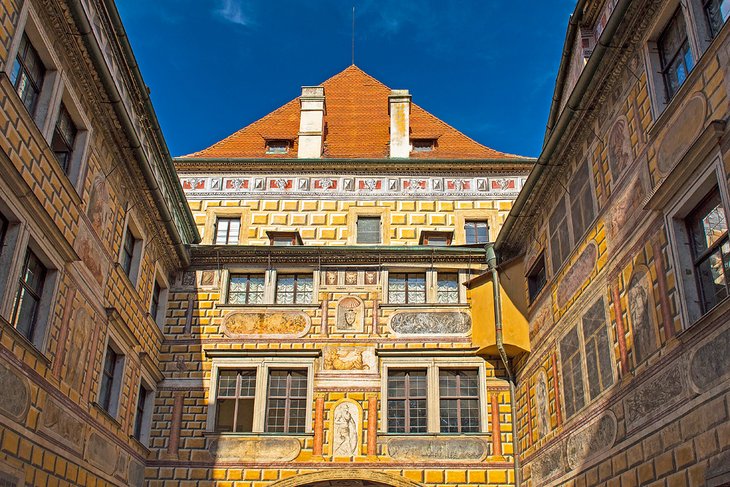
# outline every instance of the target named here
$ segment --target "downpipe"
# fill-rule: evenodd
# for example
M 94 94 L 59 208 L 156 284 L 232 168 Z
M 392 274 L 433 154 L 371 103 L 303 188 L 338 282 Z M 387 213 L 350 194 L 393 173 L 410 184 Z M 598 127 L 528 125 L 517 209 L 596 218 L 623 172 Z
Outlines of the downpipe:
M 516 423 L 515 386 L 515 378 L 512 371 L 509 360 L 504 347 L 503 337 L 502 308 L 499 275 L 497 268 L 497 259 L 493 242 L 485 246 L 487 265 L 492 277 L 493 284 L 494 302 L 495 334 L 497 350 L 506 371 L 509 385 L 513 444 L 513 460 L 515 480 L 515 486 L 519 487 L 521 483 L 519 453 Z

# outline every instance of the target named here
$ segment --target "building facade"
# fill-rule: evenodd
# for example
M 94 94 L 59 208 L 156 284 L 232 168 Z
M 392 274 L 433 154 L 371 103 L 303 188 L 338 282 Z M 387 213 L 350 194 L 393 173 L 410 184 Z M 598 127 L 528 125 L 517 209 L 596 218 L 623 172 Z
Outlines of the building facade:
M 485 270 L 484 243 L 494 239 L 533 162 L 479 145 L 414 104 L 406 90 L 391 90 L 353 65 L 317 86 L 303 87 L 301 96 L 211 147 L 174 161 L 203 241 L 191 249 L 191 266 L 172 284 L 162 368 L 166 376 L 160 387 L 147 474 L 161 485 L 176 485 L 180 480 L 213 479 L 224 485 L 301 485 L 340 480 L 360 481 L 372 485 L 497 485 L 514 482 L 510 395 L 500 362 L 482 354 L 470 333 L 476 325 L 466 284 Z
M 143 485 L 155 390 L 164 376 L 160 367 L 167 289 L 178 269 L 187 265 L 188 255 L 184 245 L 197 241 L 197 233 L 151 107 L 113 4 L 101 1 L 67 2 L 6 1 L 0 5 L 0 264 L 0 484 L 9 486 L 84 485 Z
M 599 485 L 716 486 L 730 483 L 730 432 L 728 416 L 730 316 L 728 294 L 728 200 L 729 139 L 727 134 L 729 29 L 725 24 L 730 7 L 726 1 L 579 1 L 569 26 L 543 153 L 496 242 L 506 275 L 526 276 L 520 294 L 527 304 L 532 352 L 517 359 L 517 425 L 523 485 Z

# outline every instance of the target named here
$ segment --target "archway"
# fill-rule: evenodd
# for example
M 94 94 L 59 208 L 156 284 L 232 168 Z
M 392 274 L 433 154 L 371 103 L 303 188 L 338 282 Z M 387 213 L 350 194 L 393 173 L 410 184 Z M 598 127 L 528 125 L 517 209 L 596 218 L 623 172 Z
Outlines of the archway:
M 422 487 L 417 483 L 405 478 L 391 475 L 374 470 L 341 468 L 336 470 L 328 470 L 299 475 L 274 483 L 270 487 Z

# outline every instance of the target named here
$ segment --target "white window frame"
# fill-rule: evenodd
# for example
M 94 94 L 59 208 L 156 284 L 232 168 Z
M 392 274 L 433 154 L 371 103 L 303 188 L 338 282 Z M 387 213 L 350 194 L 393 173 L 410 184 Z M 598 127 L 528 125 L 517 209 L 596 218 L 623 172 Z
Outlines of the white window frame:
M 467 272 L 461 269 L 439 268 L 434 268 L 390 267 L 381 271 L 382 293 L 383 304 L 395 306 L 431 307 L 434 306 L 457 306 L 466 304 L 466 289 L 464 285 L 468 276 Z M 399 274 L 400 273 L 425 273 L 426 299 L 424 303 L 394 303 L 389 301 L 389 273 Z M 447 274 L 457 274 L 458 292 L 458 302 L 454 303 L 438 303 L 438 273 Z
M 397 435 L 411 435 L 415 433 L 389 433 L 387 425 L 388 421 L 387 409 L 388 399 L 388 378 L 390 370 L 426 370 L 427 380 L 427 434 L 451 436 L 456 435 L 476 435 L 490 432 L 490 419 L 487 406 L 487 384 L 486 369 L 484 360 L 478 357 L 382 357 L 381 362 L 381 396 L 380 415 L 382 419 L 380 424 L 379 431 L 384 434 Z M 479 397 L 480 427 L 478 432 L 468 433 L 440 433 L 440 408 L 439 373 L 440 369 L 462 370 L 477 369 L 479 380 Z
M 124 230 L 117 258 L 117 262 L 121 265 L 124 249 L 124 243 L 128 232 L 131 232 L 135 239 L 135 245 L 133 251 L 131 266 L 128 277 L 133 287 L 136 289 L 140 281 L 146 239 L 141 226 L 134 213 L 128 210 L 126 218 Z M 126 274 L 122 268 L 122 274 Z
M 46 141 L 50 144 L 55 126 L 55 118 L 51 116 L 60 101 L 62 80 L 60 68 L 61 64 L 53 49 L 53 44 L 46 32 L 38 15 L 30 2 L 26 1 L 22 6 L 15 35 L 11 44 L 3 71 L 10 77 L 13 69 L 23 34 L 27 35 L 31 43 L 43 62 L 46 71 L 37 102 L 34 114 L 30 114 Z
M 312 433 L 312 411 L 314 383 L 314 358 L 290 357 L 225 357 L 213 359 L 211 366 L 211 375 L 207 406 L 206 432 L 215 432 L 215 425 L 217 406 L 216 401 L 220 371 L 245 369 L 250 370 L 256 370 L 256 386 L 252 432 L 237 432 L 232 434 L 248 435 L 265 433 L 265 424 L 268 396 L 268 381 L 269 371 L 275 369 L 286 370 L 303 369 L 307 370 L 307 403 L 304 433 L 294 433 L 304 435 Z M 291 435 L 292 433 L 266 433 L 271 434 Z
M 150 288 L 150 294 L 148 306 L 148 312 L 151 311 L 151 307 L 154 294 L 154 286 L 156 282 L 160 289 L 157 313 L 155 316 L 150 315 L 152 319 L 161 330 L 164 329 L 168 300 L 169 282 L 158 261 L 155 265 L 155 270 L 152 279 L 152 284 Z
M 311 306 L 315 307 L 319 305 L 319 288 L 321 273 L 315 269 L 311 268 L 293 267 L 280 272 L 276 269 L 271 269 L 244 267 L 236 267 L 223 270 L 221 274 L 221 282 L 225 283 L 221 288 L 221 293 L 220 306 L 250 306 L 254 307 L 262 305 L 288 307 L 307 307 Z M 276 294 L 277 278 L 279 273 L 284 274 L 312 274 L 313 288 L 312 295 L 312 299 L 310 303 L 306 303 L 284 304 L 276 302 Z M 228 296 L 230 284 L 230 279 L 232 274 L 260 274 L 264 275 L 264 293 L 263 302 L 259 304 L 242 305 L 228 302 Z
M 703 313 L 698 294 L 694 264 L 691 257 L 690 242 L 685 220 L 689 214 L 709 192 L 712 188 L 717 187 L 726 213 L 726 219 L 730 210 L 730 198 L 721 151 L 715 150 L 700 164 L 698 168 L 685 182 L 683 191 L 679 192 L 672 202 L 668 206 L 665 216 L 666 225 L 669 233 L 669 237 L 673 251 L 671 257 L 677 279 L 682 323 L 685 330 L 712 310 Z
M 132 437 L 134 437 L 134 427 L 136 423 L 138 414 L 137 407 L 140 388 L 143 387 L 147 390 L 147 395 L 145 399 L 141 426 L 140 437 L 135 439 L 146 447 L 149 447 L 152 425 L 152 417 L 157 390 L 151 377 L 146 372 L 143 366 L 142 367 L 134 402 L 134 408 L 135 412 L 132 424 Z
M 103 351 L 95 402 L 98 407 L 114 419 L 118 419 L 121 407 L 121 396 L 123 391 L 129 352 L 119 344 L 124 342 L 117 336 L 110 329 L 105 341 Z M 104 408 L 100 401 L 101 390 L 104 373 L 104 365 L 108 348 L 112 348 L 117 355 L 117 361 L 115 365 L 109 409 Z
M 700 42 L 697 31 L 696 14 L 696 0 L 690 0 L 682 2 L 678 0 L 671 0 L 663 9 L 652 27 L 645 43 L 644 54 L 652 116 L 655 121 L 664 113 L 666 109 L 679 94 L 686 85 L 689 78 L 694 71 L 705 48 L 699 47 L 704 43 Z M 675 13 L 680 7 L 685 21 L 690 52 L 693 59 L 693 69 L 687 73 L 687 78 L 671 99 L 667 99 L 665 81 L 662 74 L 662 67 L 657 42 Z

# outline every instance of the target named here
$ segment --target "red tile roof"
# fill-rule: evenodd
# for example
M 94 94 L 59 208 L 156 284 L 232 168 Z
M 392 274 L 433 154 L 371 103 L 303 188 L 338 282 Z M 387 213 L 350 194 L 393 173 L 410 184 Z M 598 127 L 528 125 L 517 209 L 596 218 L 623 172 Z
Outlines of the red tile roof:
M 324 120 L 325 132 L 323 158 L 366 158 L 383 159 L 389 157 L 389 124 L 388 99 L 391 89 L 353 65 L 324 81 L 326 113 Z M 182 157 L 189 158 L 296 158 L 300 108 L 299 97 L 207 148 Z M 476 142 L 415 104 L 411 104 L 410 120 L 411 139 L 437 139 L 434 150 L 425 152 L 411 152 L 412 158 L 448 159 L 491 159 L 520 157 L 494 150 Z M 266 154 L 266 140 L 290 140 L 292 145 L 286 154 Z

